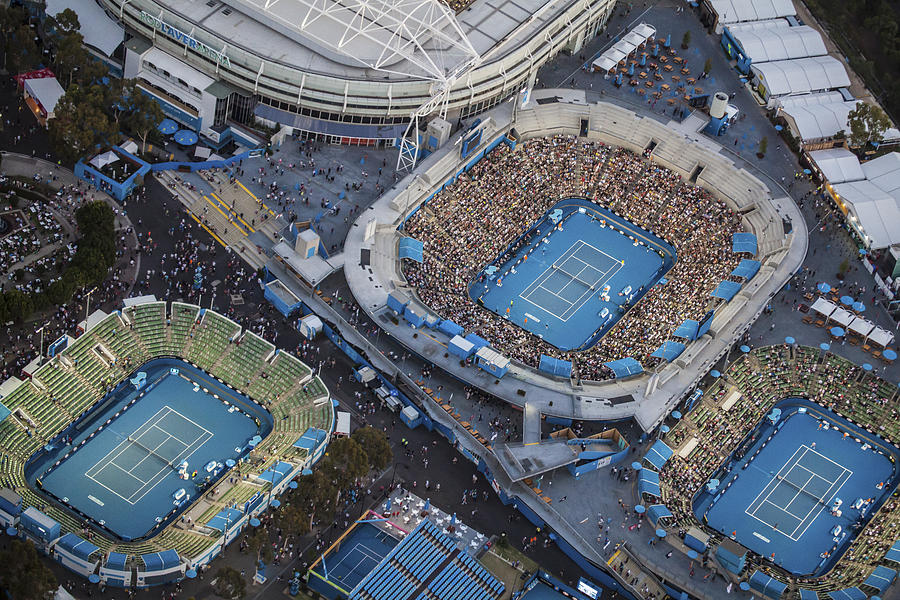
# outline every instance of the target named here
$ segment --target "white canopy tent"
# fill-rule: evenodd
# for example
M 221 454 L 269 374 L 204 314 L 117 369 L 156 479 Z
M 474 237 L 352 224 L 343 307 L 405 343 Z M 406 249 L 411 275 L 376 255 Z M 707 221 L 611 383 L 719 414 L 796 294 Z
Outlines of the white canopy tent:
M 894 338 L 892 333 L 879 327 L 877 327 L 870 333 L 868 341 L 877 345 L 883 348 L 886 347 L 893 342 Z
M 112 56 L 125 37 L 125 29 L 107 14 L 95 0 L 46 0 L 46 15 L 55 16 L 67 9 L 71 9 L 78 15 L 79 31 L 82 35 L 85 44 L 97 50 L 108 57 Z
M 849 326 L 849 330 L 857 334 L 862 337 L 866 337 L 874 330 L 875 326 L 867 320 L 860 317 L 857 317 Z
M 845 328 L 849 326 L 856 317 L 855 315 L 840 307 L 836 307 L 836 310 L 829 316 L 829 320 L 838 324 Z
M 818 297 L 811 307 L 812 310 L 826 317 L 830 316 L 834 312 L 837 307 L 834 303 L 822 297 Z
M 756 83 L 765 99 L 787 95 L 802 94 L 817 91 L 825 91 L 850 86 L 850 81 L 845 68 L 839 60 L 830 56 L 813 56 L 799 59 L 766 62 L 761 64 L 751 64 L 751 70 L 755 77 Z
M 846 101 L 840 92 L 826 92 L 814 94 L 781 97 L 777 101 L 781 108 L 780 112 L 784 115 L 795 135 L 804 141 L 809 141 L 832 137 L 840 131 L 849 132 L 848 114 L 856 108 L 857 101 Z
M 823 175 L 826 181 L 832 184 L 861 180 L 866 178 L 863 168 L 855 154 L 845 148 L 833 148 L 809 152 L 809 156 Z
M 808 26 L 802 26 L 786 28 L 777 25 L 770 28 L 732 32 L 735 39 L 744 51 L 745 55 L 751 58 L 753 64 L 775 61 L 795 59 L 828 54 L 821 35 L 814 29 Z
M 718 17 L 718 22 L 722 24 L 750 21 L 756 21 L 796 15 L 796 11 L 793 6 L 791 0 L 708 0 Z
M 886 192 L 869 180 L 865 180 L 842 183 L 833 186 L 832 195 L 847 211 L 849 222 L 864 240 L 867 247 L 874 249 L 881 249 L 900 243 L 900 227 L 896 224 L 900 223 L 900 203 L 897 198 Z
M 91 159 L 88 163 L 97 168 L 101 169 L 106 166 L 114 163 L 120 160 L 120 157 L 114 152 L 110 150 L 100 154 Z
M 619 41 L 600 55 L 592 64 L 592 68 L 597 71 L 608 72 L 617 66 L 620 62 L 628 57 L 632 53 L 636 51 L 639 46 L 656 35 L 656 29 L 651 25 L 644 23 L 640 23 L 635 27 Z

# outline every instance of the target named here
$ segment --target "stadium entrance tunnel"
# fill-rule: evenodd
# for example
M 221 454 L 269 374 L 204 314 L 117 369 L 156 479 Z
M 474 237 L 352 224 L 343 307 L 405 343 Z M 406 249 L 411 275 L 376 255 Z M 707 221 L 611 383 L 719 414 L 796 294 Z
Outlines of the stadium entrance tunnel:
M 94 406 L 29 458 L 25 466 L 26 482 L 50 501 L 66 509 L 81 522 L 87 521 L 120 541 L 144 540 L 158 534 L 220 480 L 274 429 L 273 417 L 265 408 L 218 379 L 180 359 L 160 358 L 143 363 L 100 399 Z
M 898 467 L 899 449 L 831 411 L 805 399 L 790 398 L 777 403 L 697 492 L 693 501 L 694 515 L 705 524 L 794 575 L 819 577 L 832 568 L 872 517 L 887 500 L 900 481 Z
M 568 198 L 554 204 L 491 262 L 483 267 L 468 288 L 469 297 L 483 307 L 563 351 L 584 350 L 594 345 L 654 286 L 665 284 L 664 276 L 676 262 L 676 249 L 657 235 L 634 224 L 625 217 L 584 198 Z

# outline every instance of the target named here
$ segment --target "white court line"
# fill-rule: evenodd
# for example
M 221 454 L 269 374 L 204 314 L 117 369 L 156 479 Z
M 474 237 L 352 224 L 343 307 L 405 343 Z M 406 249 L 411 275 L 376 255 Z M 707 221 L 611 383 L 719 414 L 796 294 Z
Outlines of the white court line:
M 571 317 L 581 309 L 586 302 L 585 296 L 591 296 L 595 290 L 588 289 L 574 302 L 566 299 L 548 288 L 544 284 L 553 272 L 553 266 L 560 268 L 562 264 L 570 258 L 574 258 L 603 274 L 593 283 L 594 289 L 605 279 L 609 281 L 622 266 L 621 262 L 605 252 L 582 240 L 575 242 L 542 273 L 520 294 L 521 298 L 563 322 L 567 322 Z M 543 289 L 570 305 L 560 316 L 546 307 L 529 298 L 537 289 Z M 617 268 L 613 271 L 604 271 L 580 258 L 575 254 L 586 246 L 610 259 Z M 570 283 L 576 279 L 570 277 L 568 282 L 556 291 L 561 291 Z M 566 318 L 562 316 L 572 311 Z
M 132 505 L 136 504 L 164 478 L 159 478 L 159 474 L 166 473 L 170 468 L 168 464 L 147 480 L 143 480 L 121 466 L 115 461 L 127 450 L 134 445 L 139 447 L 140 439 L 152 428 L 157 428 L 169 437 L 159 443 L 156 448 L 173 439 L 186 447 L 170 462 L 176 462 L 191 454 L 213 437 L 213 433 L 170 407 L 165 405 L 143 426 L 137 430 L 111 450 L 92 467 L 84 473 L 87 477 L 122 499 Z M 109 466 L 113 466 L 145 484 L 136 490 L 127 498 L 97 479 L 94 475 L 98 475 Z M 158 427 L 158 423 L 171 414 L 175 414 L 181 419 L 192 424 L 202 432 L 189 444 Z M 133 496 L 145 488 L 148 488 L 136 499 L 132 501 Z M 142 463 L 150 454 L 140 460 L 137 464 Z M 133 434 L 138 432 L 144 429 L 136 438 Z M 192 450 L 191 449 L 199 440 L 200 444 Z M 127 440 L 128 437 L 133 437 L 136 441 Z M 119 450 L 114 456 L 110 457 L 117 449 Z M 154 483 L 147 487 L 152 482 Z

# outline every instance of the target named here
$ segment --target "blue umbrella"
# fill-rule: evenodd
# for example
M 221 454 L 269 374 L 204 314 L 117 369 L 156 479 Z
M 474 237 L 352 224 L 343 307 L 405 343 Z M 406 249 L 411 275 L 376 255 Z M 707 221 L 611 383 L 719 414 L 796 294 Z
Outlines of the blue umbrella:
M 89 582 L 94 584 L 98 583 L 100 580 L 100 576 L 94 573 L 91 573 L 88 578 Z
M 692 550 L 688 550 L 687 555 L 690 559 L 696 559 L 700 556 L 699 555 L 695 550 L 691 549 Z
M 748 353 L 752 350 L 751 349 L 749 346 L 746 345 L 741 345 L 740 347 L 740 351 L 743 353 Z
M 894 350 L 890 349 L 885 349 L 882 355 L 885 359 L 890 360 L 894 360 L 896 359 L 898 355 L 897 354 Z
M 835 336 L 836 337 L 843 337 L 845 333 L 844 329 L 840 327 L 832 327 L 830 330 L 831 335 Z
M 670 431 L 670 427 L 667 425 L 664 424 L 660 426 L 660 432 L 664 434 L 669 432 Z
M 226 459 L 225 463 L 226 467 L 230 468 L 235 466 L 235 464 L 236 464 L 234 459 L 228 458 L 230 459 Z
M 819 345 L 820 349 L 824 351 L 828 351 L 830 348 L 830 344 L 824 342 Z
M 643 514 L 646 510 L 646 507 L 640 504 L 639 504 L 634 507 L 635 512 L 639 514 Z
M 174 134 L 178 129 L 178 125 L 173 119 L 166 118 L 161 121 L 158 126 L 158 130 L 163 134 L 168 135 Z
M 863 256 L 867 255 L 867 251 L 866 250 L 861 248 L 860 250 L 859 248 L 859 254 Z
M 714 369 L 709 372 L 709 374 L 714 378 L 719 378 L 721 375 L 720 371 Z
M 289 488 L 292 489 L 297 489 L 298 485 L 299 484 L 295 481 L 291 481 L 288 485 Z
M 852 304 L 852 309 L 857 312 L 862 312 L 866 310 L 866 306 L 861 301 L 857 301 Z
M 788 344 L 793 344 L 797 341 L 793 338 L 794 337 L 789 336 L 785 337 L 785 343 Z
M 666 536 L 666 532 L 665 530 L 660 528 L 661 529 L 657 529 L 656 532 L 655 532 L 658 537 L 663 538 Z
M 631 468 L 637 471 L 641 470 L 642 468 L 641 463 L 636 461 L 631 463 Z
M 196 578 L 197 576 L 197 571 L 194 569 L 189 569 L 185 572 L 185 576 L 190 579 Z
M 273 499 L 271 503 L 271 506 L 274 508 L 279 508 L 281 504 L 280 500 L 276 499 Z
M 740 582 L 739 587 L 742 591 L 749 591 L 750 589 L 750 585 L 747 581 L 744 581 Z
M 672 411 L 671 415 L 675 420 L 680 419 L 682 418 L 682 414 L 680 411 L 674 410 L 676 411 Z
M 826 293 L 830 292 L 831 288 L 830 284 L 826 282 L 823 282 L 818 284 L 817 289 L 822 293 Z
M 174 138 L 175 142 L 183 146 L 187 146 L 192 145 L 197 143 L 198 139 L 197 134 L 189 130 L 183 129 L 175 132 Z
M 804 168 L 803 173 L 809 175 L 813 172 L 811 170 L 807 168 L 808 169 L 805 169 Z
M 846 306 L 851 306 L 855 301 L 853 298 L 847 295 L 845 295 L 840 298 L 840 302 Z
M 873 368 L 873 366 L 872 365 L 868 363 L 864 363 L 862 366 L 863 370 L 867 371 L 871 371 Z
M 313 474 L 313 472 L 311 469 L 307 468 L 306 468 L 302 470 L 301 475 L 304 476 L 308 476 Z
M 775 130 L 777 131 L 781 131 L 783 130 L 783 126 L 779 125 L 775 125 Z
M 260 525 L 260 521 L 258 518 L 254 517 L 252 518 L 251 518 L 249 522 L 252 527 L 257 527 Z

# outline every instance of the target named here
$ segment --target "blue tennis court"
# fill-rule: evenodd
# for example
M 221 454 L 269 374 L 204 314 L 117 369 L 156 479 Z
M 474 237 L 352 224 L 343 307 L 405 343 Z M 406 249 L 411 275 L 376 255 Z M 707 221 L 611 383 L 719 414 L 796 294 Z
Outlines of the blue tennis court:
M 399 538 L 388 533 L 388 526 L 379 526 L 373 523 L 359 522 L 340 540 L 313 564 L 311 572 L 321 580 L 348 593 L 356 587 L 388 554 L 399 542 Z
M 794 400 L 779 404 L 785 414 L 773 425 L 767 418 L 746 442 L 739 457 L 714 476 L 722 481 L 718 491 L 698 494 L 695 510 L 710 526 L 795 574 L 818 574 L 829 568 L 851 542 L 855 533 L 885 501 L 896 484 L 896 449 L 816 405 Z
M 49 451 L 29 468 L 28 477 L 82 518 L 91 520 L 126 541 L 144 537 L 174 518 L 200 494 L 226 472 L 225 461 L 238 459 L 248 451 L 248 440 L 255 435 L 266 435 L 271 429 L 271 418 L 266 411 L 206 374 L 179 360 L 158 359 L 144 365 L 138 370 L 146 374 L 146 385 L 138 389 L 126 379 L 87 420 L 71 428 L 71 443 L 63 443 Z M 184 493 L 176 499 L 175 494 L 183 489 Z
M 591 346 L 623 316 L 674 264 L 675 250 L 661 239 L 587 200 L 570 198 L 555 205 L 517 241 L 492 263 L 485 267 L 469 288 L 470 296 L 485 307 L 562 350 L 580 349 Z

